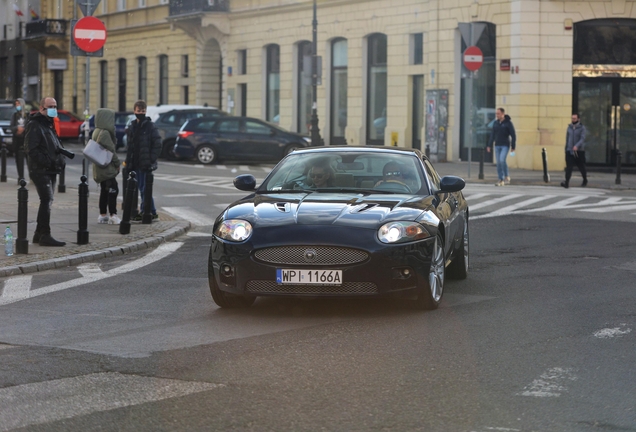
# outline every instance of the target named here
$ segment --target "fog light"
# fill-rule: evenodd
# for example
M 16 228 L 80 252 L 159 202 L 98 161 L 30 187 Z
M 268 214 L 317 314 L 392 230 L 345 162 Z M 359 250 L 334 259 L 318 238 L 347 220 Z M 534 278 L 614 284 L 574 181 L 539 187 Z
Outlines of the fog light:
M 404 276 L 408 277 L 410 274 L 410 270 L 408 269 L 403 269 L 402 273 L 403 273 Z
M 226 265 L 222 265 L 221 270 L 224 276 L 230 276 L 232 273 L 232 268 L 230 265 L 224 264 Z

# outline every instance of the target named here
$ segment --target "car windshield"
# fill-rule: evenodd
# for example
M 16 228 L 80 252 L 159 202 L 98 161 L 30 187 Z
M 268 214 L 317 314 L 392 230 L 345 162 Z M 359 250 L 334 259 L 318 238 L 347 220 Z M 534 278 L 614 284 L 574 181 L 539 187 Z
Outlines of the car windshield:
M 1 107 L 0 108 L 0 121 L 10 121 L 12 115 L 15 110 L 14 106 L 3 106 Z
M 345 150 L 341 152 L 329 151 L 291 154 L 281 162 L 259 188 L 259 193 L 299 191 L 338 192 L 428 194 L 428 189 L 424 180 L 421 164 L 416 156 L 412 154 L 386 153 Z

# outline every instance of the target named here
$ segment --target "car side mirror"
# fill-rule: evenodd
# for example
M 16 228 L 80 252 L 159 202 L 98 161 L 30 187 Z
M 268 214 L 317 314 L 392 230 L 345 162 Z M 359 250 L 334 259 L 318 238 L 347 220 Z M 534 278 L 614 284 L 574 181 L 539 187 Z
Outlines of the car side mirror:
M 462 178 L 455 176 L 446 176 L 441 179 L 440 184 L 440 188 L 439 192 L 445 192 L 445 193 L 461 191 L 465 186 L 465 182 Z
M 233 182 L 234 186 L 238 189 L 244 191 L 252 191 L 256 189 L 256 180 L 254 176 L 250 174 L 244 174 L 236 177 Z

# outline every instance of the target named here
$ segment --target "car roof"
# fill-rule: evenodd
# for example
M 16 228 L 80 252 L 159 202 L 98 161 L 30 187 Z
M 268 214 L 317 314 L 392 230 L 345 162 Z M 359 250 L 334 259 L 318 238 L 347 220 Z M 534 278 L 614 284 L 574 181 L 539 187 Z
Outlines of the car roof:
M 153 122 L 159 117 L 159 115 L 170 111 L 179 110 L 202 110 L 219 111 L 219 109 L 215 107 L 210 106 L 196 105 L 161 105 L 157 106 L 147 106 L 146 113 L 147 116 L 150 117 Z
M 423 155 L 421 151 L 417 149 L 411 148 L 388 146 L 369 146 L 333 145 L 328 146 L 314 146 L 295 150 L 294 153 L 311 153 L 334 152 L 340 152 L 344 151 L 351 152 L 367 153 L 369 152 L 381 154 L 402 154 L 409 153 L 417 156 L 421 158 Z

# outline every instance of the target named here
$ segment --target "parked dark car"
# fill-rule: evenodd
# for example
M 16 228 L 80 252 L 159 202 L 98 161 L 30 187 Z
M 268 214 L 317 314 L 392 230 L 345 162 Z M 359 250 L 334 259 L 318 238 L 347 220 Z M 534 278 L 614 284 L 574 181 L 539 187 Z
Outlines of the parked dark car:
M 131 117 L 133 113 L 129 111 L 123 112 L 115 112 L 115 132 L 117 141 L 116 144 L 116 149 L 119 150 L 125 148 L 125 143 L 124 141 L 125 129 L 130 116 Z M 89 128 L 90 126 L 89 138 L 92 138 L 92 134 L 95 128 L 95 115 L 91 115 L 89 119 Z M 83 143 L 83 130 L 80 134 L 79 140 Z
M 10 103 L 2 103 L 0 106 L 0 145 L 5 146 L 11 155 L 13 152 L 13 147 L 12 132 L 10 126 L 11 118 L 15 110 L 15 106 Z
M 419 150 L 390 147 L 331 146 L 297 150 L 283 159 L 257 188 L 255 178 L 248 174 L 239 176 L 233 181 L 236 187 L 251 194 L 225 208 L 215 221 L 208 263 L 208 280 L 213 299 L 219 307 L 247 307 L 259 296 L 353 297 L 394 296 L 413 298 L 417 307 L 434 310 L 441 303 L 446 275 L 460 279 L 467 278 L 469 259 L 469 207 L 461 191 L 465 185 L 464 179 L 452 176 L 440 177 L 428 159 Z
M 310 139 L 299 134 L 287 131 L 279 127 L 255 118 L 226 116 L 214 118 L 205 118 L 190 120 L 179 131 L 174 148 L 175 157 L 182 159 L 189 159 L 196 158 L 201 164 L 209 164 L 224 160 L 265 161 L 278 161 L 293 150 L 309 146 Z

